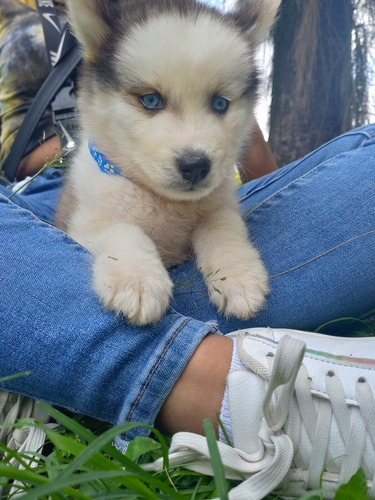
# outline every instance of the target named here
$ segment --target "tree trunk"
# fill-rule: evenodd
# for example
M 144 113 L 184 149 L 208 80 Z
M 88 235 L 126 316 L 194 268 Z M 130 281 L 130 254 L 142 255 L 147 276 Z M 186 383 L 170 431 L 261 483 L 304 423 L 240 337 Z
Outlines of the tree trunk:
M 283 0 L 281 14 L 274 33 L 273 83 L 269 143 L 280 167 L 301 157 L 336 136 L 350 129 L 352 125 L 351 106 L 353 95 L 353 82 L 351 56 L 353 17 L 352 0 Z

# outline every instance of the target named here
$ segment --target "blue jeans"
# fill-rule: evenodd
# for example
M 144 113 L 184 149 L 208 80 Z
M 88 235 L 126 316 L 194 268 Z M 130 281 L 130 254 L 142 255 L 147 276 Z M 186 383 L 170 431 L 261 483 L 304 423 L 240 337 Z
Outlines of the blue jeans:
M 241 328 L 257 326 L 285 327 L 311 330 L 332 319 L 344 316 L 357 316 L 375 307 L 375 126 L 367 126 L 341 136 L 299 161 L 241 187 L 238 192 L 253 242 L 260 251 L 271 276 L 271 289 L 266 308 L 250 321 L 223 318 L 209 303 L 202 279 L 193 262 L 187 262 L 172 269 L 175 291 L 170 310 L 155 327 L 133 327 L 123 319 L 102 308 L 91 288 L 91 257 L 84 249 L 50 224 L 63 180 L 58 171 L 52 169 L 32 182 L 24 192 L 8 200 L 9 190 L 0 186 L 0 301 L 1 349 L 0 378 L 28 370 L 29 375 L 0 384 L 1 388 L 26 395 L 116 424 L 132 420 L 152 424 L 160 408 L 201 340 L 210 332 L 227 332 Z

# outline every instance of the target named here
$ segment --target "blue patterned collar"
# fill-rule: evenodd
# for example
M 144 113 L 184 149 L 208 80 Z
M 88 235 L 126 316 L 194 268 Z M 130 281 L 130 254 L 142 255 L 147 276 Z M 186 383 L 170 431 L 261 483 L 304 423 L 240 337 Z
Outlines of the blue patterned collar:
M 108 161 L 106 157 L 96 149 L 95 145 L 91 142 L 89 142 L 88 146 L 91 155 L 96 162 L 102 172 L 108 175 L 112 175 L 123 176 L 122 172 L 118 167 Z

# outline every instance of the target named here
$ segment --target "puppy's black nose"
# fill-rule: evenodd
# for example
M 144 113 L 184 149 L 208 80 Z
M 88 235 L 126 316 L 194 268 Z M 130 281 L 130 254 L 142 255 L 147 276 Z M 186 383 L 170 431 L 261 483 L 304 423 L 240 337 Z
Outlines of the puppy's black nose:
M 211 162 L 207 156 L 200 154 L 196 154 L 188 153 L 177 159 L 178 167 L 181 173 L 183 178 L 193 184 L 197 183 L 204 179 L 208 174 L 210 170 L 211 166 Z

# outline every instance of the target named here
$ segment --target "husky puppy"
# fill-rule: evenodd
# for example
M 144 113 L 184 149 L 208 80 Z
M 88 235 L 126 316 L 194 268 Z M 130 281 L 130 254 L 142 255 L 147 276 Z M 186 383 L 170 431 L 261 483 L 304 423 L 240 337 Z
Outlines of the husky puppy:
M 268 276 L 257 251 L 249 241 L 246 227 L 240 217 L 233 186 L 233 167 L 248 139 L 253 125 L 253 112 L 258 78 L 254 60 L 255 49 L 264 38 L 275 17 L 281 0 L 241 0 L 233 11 L 225 14 L 207 5 L 191 0 L 67 0 L 71 24 L 83 50 L 84 66 L 79 88 L 78 104 L 81 128 L 80 146 L 72 165 L 57 215 L 57 224 L 94 255 L 93 274 L 94 288 L 105 306 L 126 316 L 131 323 L 141 325 L 158 321 L 166 311 L 172 291 L 172 283 L 166 269 L 181 262 L 194 253 L 198 266 L 206 280 L 211 302 L 224 314 L 246 319 L 255 314 L 263 305 L 268 289 Z M 215 273 L 214 287 L 209 281 Z

